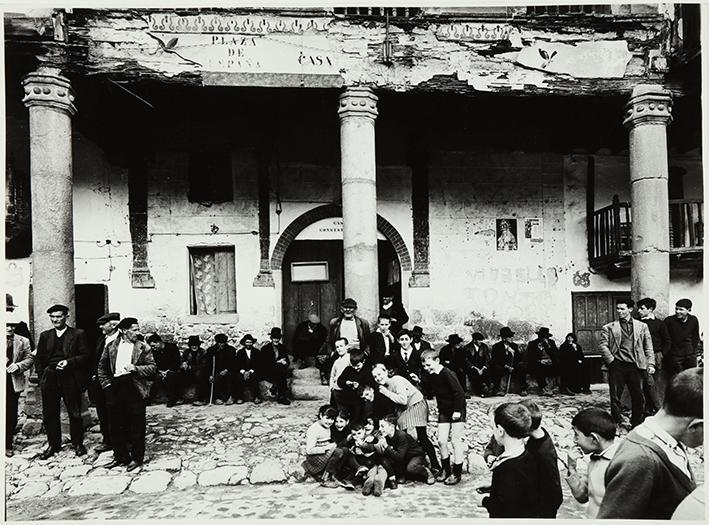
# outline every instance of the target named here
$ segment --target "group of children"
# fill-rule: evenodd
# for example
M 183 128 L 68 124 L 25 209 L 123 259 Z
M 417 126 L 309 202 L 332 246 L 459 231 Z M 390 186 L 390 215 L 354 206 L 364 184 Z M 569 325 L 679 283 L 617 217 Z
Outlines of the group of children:
M 403 482 L 418 480 L 430 485 L 436 483 L 436 472 L 427 464 L 425 452 L 413 436 L 397 427 L 397 417 L 392 414 L 376 420 L 368 416 L 363 423 L 349 424 L 350 415 L 345 411 L 338 411 L 330 405 L 323 405 L 318 412 L 318 419 L 306 431 L 306 458 L 303 465 L 306 474 L 320 480 L 323 486 L 332 488 L 341 487 L 352 491 L 361 486 L 362 494 L 380 496 L 385 489 L 395 489 Z M 492 472 L 492 485 L 478 487 L 477 491 L 485 496 L 480 504 L 488 510 L 490 518 L 555 518 L 562 501 L 561 475 L 558 466 L 559 458 L 550 434 L 541 426 L 542 414 L 538 405 L 530 398 L 517 403 L 503 403 L 489 410 L 492 437 L 483 454 Z M 604 474 L 617 446 L 615 442 L 616 426 L 610 414 L 598 408 L 588 408 L 580 411 L 572 420 L 575 445 L 591 457 L 586 476 L 581 476 L 576 467 L 576 459 L 570 455 L 563 463 L 566 467 L 566 480 L 575 499 L 588 505 L 587 515 L 592 519 L 596 516 L 605 491 Z

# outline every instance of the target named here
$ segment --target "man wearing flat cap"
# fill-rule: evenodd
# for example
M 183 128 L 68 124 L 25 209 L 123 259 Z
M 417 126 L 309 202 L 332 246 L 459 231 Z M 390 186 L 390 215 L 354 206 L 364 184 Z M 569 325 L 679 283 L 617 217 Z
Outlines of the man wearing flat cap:
M 68 307 L 60 304 L 56 304 L 47 309 L 53 328 L 42 332 L 39 337 L 35 362 L 42 398 L 43 422 L 48 441 L 48 447 L 39 455 L 39 459 L 47 459 L 61 450 L 60 401 L 63 399 L 69 417 L 71 442 L 77 456 L 86 455 L 86 449 L 83 443 L 84 431 L 81 413 L 81 393 L 87 388 L 89 379 L 90 355 L 85 336 L 84 331 L 67 325 Z
M 282 342 L 282 333 L 280 327 L 273 327 L 270 332 L 270 342 L 262 347 L 260 351 L 262 363 L 262 374 L 264 378 L 273 384 L 272 393 L 275 389 L 278 403 L 286 405 L 291 404 L 288 394 L 287 380 L 289 371 L 289 358 L 287 350 L 285 346 Z
M 329 327 L 328 337 L 325 344 L 327 345 L 327 355 L 330 355 L 334 349 L 334 344 L 337 339 L 343 337 L 348 340 L 351 347 L 359 347 L 362 351 L 366 353 L 368 349 L 367 345 L 370 337 L 370 327 L 368 321 L 355 315 L 357 308 L 357 304 L 355 300 L 351 298 L 347 298 L 340 304 L 341 315 L 330 320 Z
M 6 457 L 11 457 L 13 453 L 13 441 L 18 419 L 18 405 L 19 399 L 26 386 L 26 374 L 31 367 L 33 362 L 29 340 L 23 336 L 15 334 L 15 328 L 20 321 L 12 312 L 7 312 L 6 317 L 6 416 L 5 422 L 6 428 L 6 444 L 5 449 Z
M 249 334 L 245 334 L 240 341 L 241 347 L 237 350 L 235 362 L 235 366 L 239 396 L 237 399 L 237 404 L 243 403 L 246 399 L 246 391 L 250 393 L 251 398 L 255 404 L 260 404 L 262 400 L 258 384 L 261 377 L 261 361 L 259 351 L 254 345 L 257 340 Z
M 552 339 L 552 335 L 547 327 L 540 327 L 536 333 L 537 338 L 529 342 L 527 349 L 528 353 L 528 370 L 530 374 L 537 382 L 541 394 L 548 395 L 552 393 L 551 388 L 547 388 L 546 378 L 553 378 L 559 375 L 559 365 L 558 363 L 559 351 L 554 340 Z
M 101 357 L 98 370 L 99 380 L 105 393 L 110 414 L 111 441 L 114 453 L 114 460 L 105 467 L 110 468 L 121 465 L 127 465 L 127 471 L 135 470 L 143 464 L 145 451 L 146 403 L 149 396 L 156 367 L 150 346 L 137 338 L 139 331 L 139 324 L 137 318 L 125 317 L 118 325 L 120 335 L 107 346 Z
M 89 397 L 96 409 L 103 441 L 95 450 L 98 454 L 111 449 L 110 440 L 111 440 L 109 422 L 110 416 L 107 409 L 105 395 L 98 379 L 98 367 L 100 359 L 107 345 L 117 338 L 119 334 L 118 328 L 118 324 L 120 320 L 120 313 L 112 312 L 104 315 L 97 319 L 97 324 L 102 333 L 98 339 L 96 347 L 90 359 L 90 372 L 91 376 L 88 389 Z
M 181 358 L 180 352 L 175 343 L 168 342 L 164 342 L 159 334 L 153 333 L 146 339 L 151 348 L 157 369 L 154 386 L 161 383 L 164 387 L 167 398 L 166 406 L 169 407 L 175 406 L 179 401 L 181 396 L 182 376 L 180 372 Z
M 511 341 L 515 334 L 509 327 L 502 327 L 500 330 L 500 341 L 494 344 L 491 350 L 491 358 L 490 362 L 491 374 L 495 390 L 497 391 L 497 395 L 503 395 L 509 391 L 509 381 L 514 378 L 520 383 L 521 395 L 527 395 L 526 364 L 517 344 Z M 502 381 L 506 376 L 507 380 L 504 390 L 501 389 Z
M 697 366 L 697 360 L 699 353 L 699 325 L 697 317 L 690 313 L 693 305 L 691 300 L 687 298 L 682 298 L 675 303 L 675 315 L 665 317 L 664 322 L 670 337 L 671 342 L 669 352 L 665 359 L 665 372 L 669 378 L 683 370 Z

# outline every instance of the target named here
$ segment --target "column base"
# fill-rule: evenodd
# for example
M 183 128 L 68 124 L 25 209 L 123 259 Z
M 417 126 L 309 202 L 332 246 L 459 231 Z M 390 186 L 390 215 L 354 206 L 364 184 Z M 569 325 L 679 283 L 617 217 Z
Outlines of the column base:
M 275 285 L 272 273 L 269 270 L 268 272 L 264 271 L 260 271 L 255 278 L 253 282 L 253 287 L 270 287 L 274 288 Z
M 149 269 L 134 269 L 131 273 L 131 286 L 134 288 L 155 288 L 155 283 L 154 279 L 150 273 Z
M 430 287 L 430 276 L 429 272 L 425 271 L 414 271 L 411 275 L 409 279 L 409 288 L 425 288 Z

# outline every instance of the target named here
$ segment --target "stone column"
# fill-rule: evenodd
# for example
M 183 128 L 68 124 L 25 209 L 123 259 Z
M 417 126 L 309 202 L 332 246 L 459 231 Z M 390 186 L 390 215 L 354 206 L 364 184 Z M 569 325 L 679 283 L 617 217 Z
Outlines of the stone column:
M 662 316 L 667 315 L 669 298 L 669 214 L 668 191 L 668 161 L 666 127 L 671 121 L 672 98 L 669 92 L 661 87 L 653 85 L 641 85 L 634 88 L 626 109 L 624 124 L 629 131 L 632 227 L 631 282 L 632 297 L 636 301 L 643 297 L 651 297 L 657 301 L 657 312 Z
M 345 295 L 358 301 L 358 315 L 370 321 L 375 321 L 378 314 L 378 276 L 375 132 L 374 126 L 377 115 L 377 98 L 369 88 L 349 88 L 340 96 L 338 112 L 340 119 L 343 234 Z
M 71 118 L 76 114 L 75 99 L 69 80 L 59 74 L 59 70 L 52 68 L 41 68 L 27 76 L 23 82 L 24 90 L 23 102 L 29 108 L 30 126 L 30 158 L 33 244 L 32 263 L 33 308 L 35 323 L 35 335 L 51 326 L 45 309 L 56 303 L 64 304 L 70 308 L 70 324 L 74 324 L 75 315 L 74 292 L 74 268 L 72 166 L 72 135 Z

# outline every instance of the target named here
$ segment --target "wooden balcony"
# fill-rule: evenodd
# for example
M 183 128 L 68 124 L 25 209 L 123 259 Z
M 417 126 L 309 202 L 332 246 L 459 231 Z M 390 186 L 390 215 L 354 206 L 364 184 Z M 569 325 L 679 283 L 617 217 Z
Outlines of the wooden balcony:
M 606 273 L 610 276 L 627 274 L 627 270 L 630 266 L 632 243 L 631 237 L 632 211 L 629 202 L 620 202 L 617 194 L 610 205 L 595 211 L 593 215 L 592 227 L 589 232 L 589 241 L 588 245 L 590 265 L 594 270 Z M 703 252 L 703 201 L 699 199 L 677 199 L 669 201 L 670 249 L 670 263 L 672 267 L 701 267 Z

